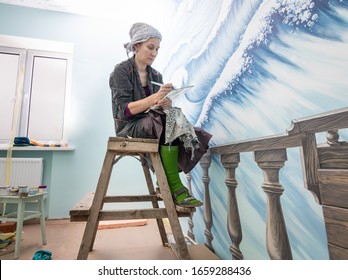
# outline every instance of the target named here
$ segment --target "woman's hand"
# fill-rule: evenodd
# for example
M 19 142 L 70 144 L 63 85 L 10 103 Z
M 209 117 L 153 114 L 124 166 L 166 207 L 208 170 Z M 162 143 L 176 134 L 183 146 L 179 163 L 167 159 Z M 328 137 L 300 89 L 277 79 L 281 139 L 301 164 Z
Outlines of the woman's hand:
M 161 86 L 159 90 L 156 94 L 158 98 L 159 101 L 161 99 L 171 91 L 173 90 L 173 86 L 172 83 L 167 83 L 169 84 L 165 84 Z
M 171 108 L 172 104 L 172 100 L 169 98 L 165 98 L 157 102 L 157 106 L 159 106 L 164 109 L 166 109 Z
M 161 86 L 159 91 L 147 97 L 140 100 L 135 101 L 128 103 L 128 108 L 133 116 L 134 115 L 144 112 L 153 106 L 158 106 L 164 109 L 169 108 L 171 107 L 172 103 L 172 102 L 169 98 L 165 98 L 166 95 L 173 89 L 173 85 L 170 83 Z
M 171 99 L 167 98 L 164 98 L 169 92 L 173 90 L 173 86 L 172 83 L 168 83 L 161 86 L 159 91 L 155 94 L 153 95 L 157 96 L 155 98 L 155 103 L 154 105 L 162 107 L 164 109 L 169 108 L 172 106 L 172 102 Z

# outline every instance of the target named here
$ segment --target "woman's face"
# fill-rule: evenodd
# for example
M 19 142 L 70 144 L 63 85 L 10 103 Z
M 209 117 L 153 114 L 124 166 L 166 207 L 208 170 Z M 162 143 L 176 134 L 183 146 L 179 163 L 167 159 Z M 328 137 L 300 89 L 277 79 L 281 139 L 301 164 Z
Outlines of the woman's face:
M 155 38 L 151 38 L 146 41 L 135 45 L 135 58 L 137 62 L 143 65 L 151 65 L 154 61 L 157 56 L 159 48 L 160 48 L 160 40 Z

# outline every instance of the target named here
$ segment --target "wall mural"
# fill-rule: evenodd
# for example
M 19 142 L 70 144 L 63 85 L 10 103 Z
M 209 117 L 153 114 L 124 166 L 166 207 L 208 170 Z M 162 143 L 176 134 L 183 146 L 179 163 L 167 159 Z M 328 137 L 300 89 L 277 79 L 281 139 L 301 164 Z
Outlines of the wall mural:
M 246 1 L 200 0 L 196 1 L 175 1 L 173 23 L 163 42 L 164 48 L 172 50 L 165 55 L 161 53 L 165 60 L 164 78 L 176 85 L 194 85 L 194 88 L 176 100 L 175 105 L 181 107 L 188 118 L 196 125 L 202 127 L 214 135 L 210 145 L 214 145 L 282 133 L 289 127 L 290 120 L 348 106 L 348 80 L 346 76 L 348 65 L 348 0 L 329 1 L 289 0 L 250 0 Z M 321 207 L 316 203 L 312 195 L 304 187 L 299 153 L 296 149 L 288 151 L 288 159 L 281 173 L 280 181 L 285 190 L 281 198 L 282 205 L 294 259 L 328 259 L 326 235 Z M 245 259 L 268 259 L 265 241 L 265 195 L 261 187 L 262 175 L 251 154 L 241 155 L 241 162 L 237 170 L 237 193 L 243 233 L 241 249 Z M 226 228 L 226 199 L 225 172 L 218 158 L 214 158 L 208 174 L 211 178 L 210 187 L 213 211 L 213 245 L 217 254 L 224 259 L 231 259 L 229 248 L 231 242 Z M 194 217 L 194 232 L 199 243 L 205 243 L 203 213 L 200 207 Z M 197 166 L 192 173 L 193 181 L 193 192 L 202 198 L 201 168 Z

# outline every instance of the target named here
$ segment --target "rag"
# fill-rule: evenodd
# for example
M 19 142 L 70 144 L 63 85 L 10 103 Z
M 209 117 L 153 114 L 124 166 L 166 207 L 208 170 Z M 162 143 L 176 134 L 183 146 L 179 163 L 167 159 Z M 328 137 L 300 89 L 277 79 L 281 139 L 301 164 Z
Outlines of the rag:
M 51 252 L 47 250 L 39 250 L 37 251 L 36 251 L 33 257 L 33 260 L 51 260 L 52 258 L 52 252 Z

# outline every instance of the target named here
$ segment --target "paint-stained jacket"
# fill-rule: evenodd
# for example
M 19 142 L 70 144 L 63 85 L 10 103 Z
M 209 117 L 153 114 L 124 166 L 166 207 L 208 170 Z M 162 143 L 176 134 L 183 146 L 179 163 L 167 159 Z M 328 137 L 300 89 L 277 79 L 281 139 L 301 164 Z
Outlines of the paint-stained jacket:
M 125 109 L 128 103 L 142 99 L 147 97 L 141 84 L 140 78 L 137 70 L 133 55 L 133 57 L 126 60 L 116 65 L 113 72 L 111 73 L 109 83 L 112 96 L 112 110 L 114 119 L 116 135 L 123 137 L 128 136 L 135 137 L 158 138 L 157 135 L 151 135 L 152 131 L 146 131 L 150 134 L 144 134 L 142 124 L 138 123 L 139 119 L 145 118 L 148 114 L 138 114 L 130 118 L 125 116 Z M 150 66 L 147 66 L 148 76 L 148 84 L 151 95 L 159 90 L 159 86 L 151 84 L 151 80 L 159 83 L 163 83 L 162 76 L 159 72 Z
M 162 109 L 158 110 L 151 110 L 147 113 L 141 113 L 129 118 L 125 116 L 125 109 L 128 103 L 134 101 L 147 97 L 142 87 L 139 75 L 135 64 L 134 57 L 133 57 L 115 66 L 114 71 L 111 73 L 109 83 L 112 95 L 112 108 L 115 125 L 115 129 L 116 135 L 120 137 L 147 138 L 160 139 L 162 132 L 164 128 L 163 121 L 165 114 Z M 203 155 L 207 150 L 209 141 L 213 135 L 198 127 L 194 128 L 199 144 L 194 151 L 194 155 L 192 158 L 192 151 L 186 149 L 180 141 L 179 148 L 178 169 L 186 174 L 191 171 Z M 163 83 L 161 74 L 150 66 L 147 66 L 148 76 L 148 83 L 151 95 L 159 90 L 159 86 L 151 84 L 152 81 Z

